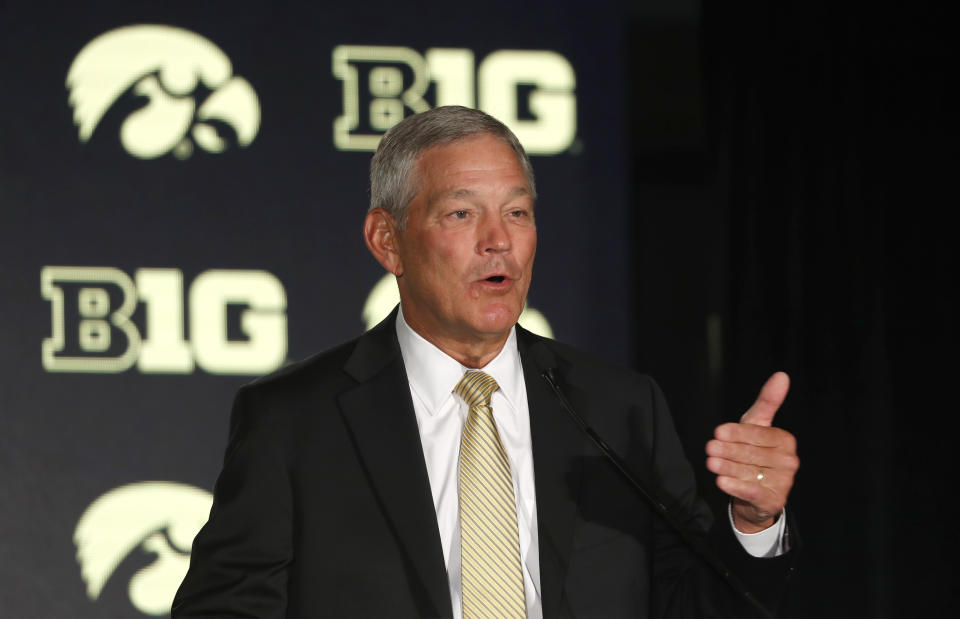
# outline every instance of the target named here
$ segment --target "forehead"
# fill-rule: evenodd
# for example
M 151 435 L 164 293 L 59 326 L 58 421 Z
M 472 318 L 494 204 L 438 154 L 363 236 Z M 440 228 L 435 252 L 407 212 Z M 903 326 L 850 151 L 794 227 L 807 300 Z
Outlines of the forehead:
M 519 157 L 509 144 L 495 135 L 483 133 L 473 135 L 448 143 L 433 146 L 425 150 L 418 158 L 416 168 L 420 190 L 450 189 L 460 184 L 504 185 L 519 186 L 531 193 L 527 178 Z

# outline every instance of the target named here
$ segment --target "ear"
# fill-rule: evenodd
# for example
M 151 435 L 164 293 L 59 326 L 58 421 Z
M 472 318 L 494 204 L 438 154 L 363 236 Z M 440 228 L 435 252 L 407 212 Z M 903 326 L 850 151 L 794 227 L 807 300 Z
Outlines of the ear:
M 378 262 L 388 271 L 398 277 L 403 274 L 403 266 L 399 251 L 397 226 L 392 216 L 385 209 L 377 208 L 368 212 L 365 218 L 363 232 L 366 245 Z

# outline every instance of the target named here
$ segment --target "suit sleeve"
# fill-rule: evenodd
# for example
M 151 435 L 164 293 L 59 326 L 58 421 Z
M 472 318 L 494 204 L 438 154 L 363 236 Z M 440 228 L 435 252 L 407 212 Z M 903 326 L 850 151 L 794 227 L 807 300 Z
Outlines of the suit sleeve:
M 231 618 L 279 619 L 285 616 L 287 603 L 287 569 L 292 560 L 292 496 L 288 460 L 289 438 L 281 420 L 272 419 L 267 408 L 256 396 L 255 388 L 245 387 L 237 396 L 232 413 L 230 435 L 223 468 L 214 488 L 214 500 L 209 519 L 194 540 L 189 570 L 174 599 L 172 610 L 172 619 Z

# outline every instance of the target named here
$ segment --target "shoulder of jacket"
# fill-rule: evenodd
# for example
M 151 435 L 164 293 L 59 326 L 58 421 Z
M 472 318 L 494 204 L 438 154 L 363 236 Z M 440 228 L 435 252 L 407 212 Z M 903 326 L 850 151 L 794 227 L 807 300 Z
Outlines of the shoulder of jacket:
M 289 363 L 269 374 L 257 378 L 242 387 L 240 392 L 255 393 L 264 395 L 276 392 L 292 393 L 307 388 L 315 388 L 331 382 L 338 382 L 347 378 L 343 367 L 357 345 L 358 338 L 300 360 Z
M 634 397 L 651 398 L 659 389 L 653 378 L 649 375 L 613 362 L 596 354 L 566 343 L 526 332 L 523 336 L 528 343 L 529 348 L 540 347 L 547 350 L 555 363 L 559 372 L 574 385 L 592 390 L 614 391 L 622 393 L 627 392 Z

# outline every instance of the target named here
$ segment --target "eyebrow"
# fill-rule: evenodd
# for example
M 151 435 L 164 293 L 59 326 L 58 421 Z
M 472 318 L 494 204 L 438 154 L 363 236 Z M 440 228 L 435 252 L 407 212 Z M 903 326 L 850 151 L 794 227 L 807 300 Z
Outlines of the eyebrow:
M 452 190 L 439 196 L 440 199 L 466 199 L 471 198 L 477 195 L 477 192 L 471 189 L 465 188 Z M 522 187 L 518 186 L 511 190 L 508 196 L 508 199 L 512 199 L 525 196 L 531 196 L 531 193 L 528 188 L 524 186 Z

